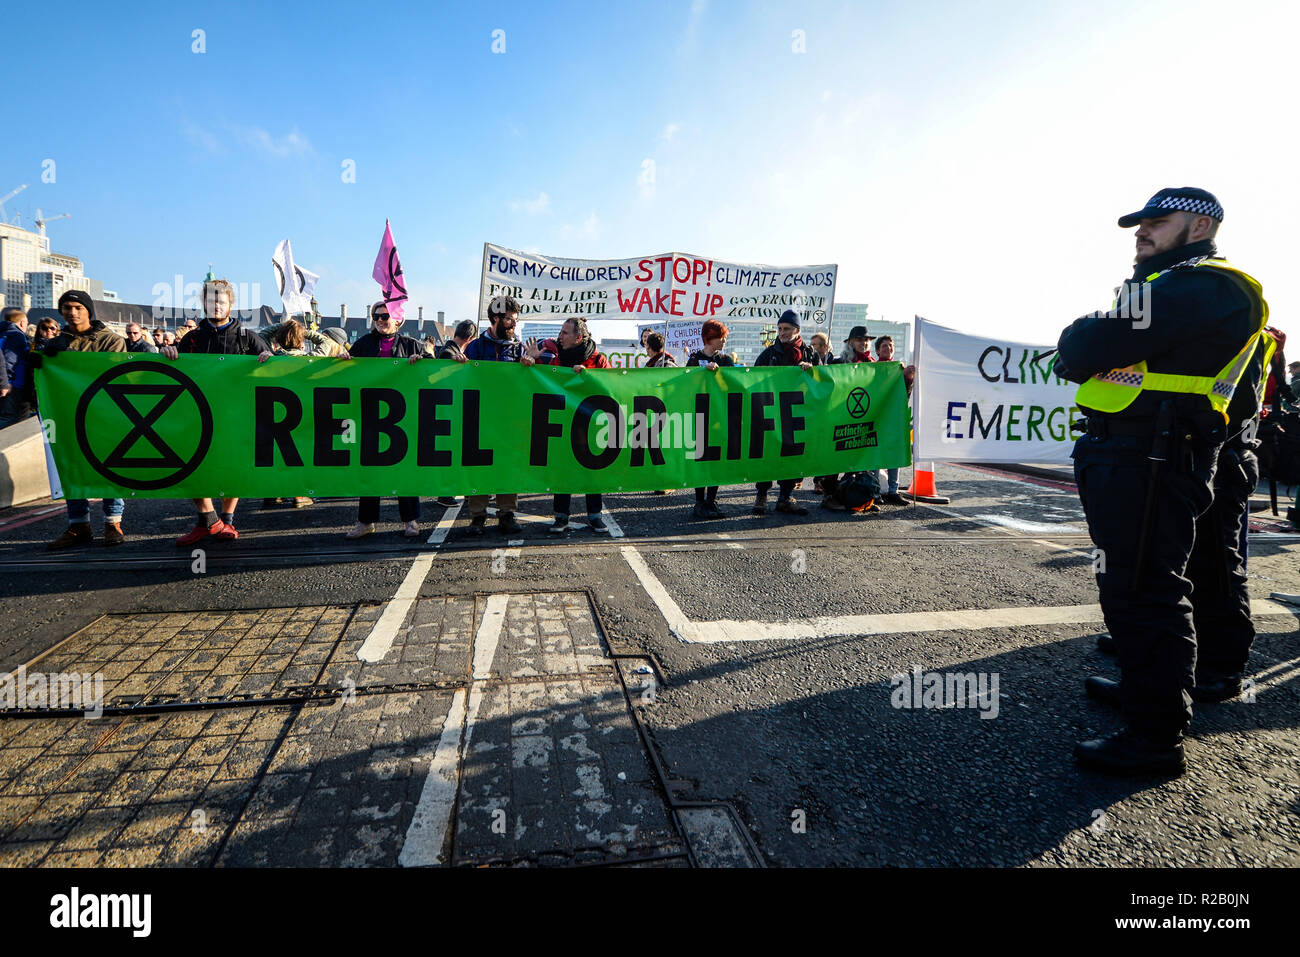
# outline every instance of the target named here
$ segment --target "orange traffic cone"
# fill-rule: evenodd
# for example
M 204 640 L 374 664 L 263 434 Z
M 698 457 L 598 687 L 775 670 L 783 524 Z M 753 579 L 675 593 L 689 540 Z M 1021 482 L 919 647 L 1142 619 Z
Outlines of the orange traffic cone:
M 934 463 L 930 462 L 928 469 L 922 468 L 919 462 L 914 465 L 912 484 L 903 494 L 911 498 L 916 502 L 935 504 L 948 504 L 952 500 L 948 497 L 938 495 L 935 482 Z

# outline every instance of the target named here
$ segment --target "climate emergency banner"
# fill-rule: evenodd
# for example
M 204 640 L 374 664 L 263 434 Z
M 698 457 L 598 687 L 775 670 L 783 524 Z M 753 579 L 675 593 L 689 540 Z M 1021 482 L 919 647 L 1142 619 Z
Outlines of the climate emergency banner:
M 972 336 L 917 317 L 916 324 L 917 374 L 914 398 L 917 460 L 1066 464 L 1079 433 L 1070 431 L 1070 424 L 1081 417 L 1073 399 L 1078 386 L 1053 374 L 1054 348 Z
M 818 368 L 585 370 L 506 363 L 276 357 L 260 365 L 254 357 L 192 355 L 173 361 L 146 354 L 62 353 L 47 359 L 36 378 L 41 410 L 65 494 L 72 498 L 125 497 L 448 495 L 496 492 L 609 492 L 733 484 L 907 464 L 909 460 L 907 403 L 899 366 L 863 364 Z
M 827 329 L 833 310 L 837 264 L 786 267 L 724 262 L 703 256 L 675 252 L 623 260 L 574 260 L 525 253 L 485 243 L 484 250 L 479 315 L 486 320 L 488 303 L 498 295 L 511 295 L 522 304 L 521 318 L 575 316 L 587 319 L 625 319 L 643 323 L 668 321 L 670 329 L 683 319 L 698 324 L 710 318 L 762 320 L 774 325 L 783 311 L 790 308 L 800 315 L 805 339 L 819 328 Z

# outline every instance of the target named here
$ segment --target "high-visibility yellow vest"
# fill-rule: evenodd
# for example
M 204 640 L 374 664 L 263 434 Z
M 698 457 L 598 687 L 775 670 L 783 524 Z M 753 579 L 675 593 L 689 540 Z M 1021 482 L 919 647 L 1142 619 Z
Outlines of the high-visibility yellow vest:
M 1222 259 L 1205 257 L 1177 265 L 1214 269 L 1231 278 L 1246 294 L 1251 303 L 1254 332 L 1242 349 L 1214 377 L 1149 372 L 1145 361 L 1094 376 L 1081 384 L 1076 394 L 1075 404 L 1106 413 L 1119 412 L 1131 405 L 1143 390 L 1205 396 L 1211 406 L 1227 419 L 1227 410 L 1241 377 L 1256 349 L 1264 348 L 1264 363 L 1260 381 L 1260 395 L 1266 380 L 1268 365 L 1277 343 L 1264 330 L 1268 317 L 1268 306 L 1262 295 L 1262 286 L 1253 277 Z M 1147 276 L 1145 282 L 1152 283 L 1171 270 L 1166 269 Z

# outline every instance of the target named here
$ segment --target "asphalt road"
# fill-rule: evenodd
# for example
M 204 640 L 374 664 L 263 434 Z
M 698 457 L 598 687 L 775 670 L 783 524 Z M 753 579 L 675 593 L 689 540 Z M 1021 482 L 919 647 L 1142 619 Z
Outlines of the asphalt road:
M 951 505 L 890 508 L 876 515 L 751 516 L 752 492 L 736 486 L 720 493 L 725 521 L 692 521 L 690 493 L 607 495 L 619 536 L 579 528 L 549 536 L 550 500 L 529 495 L 520 539 L 468 537 L 466 516 L 424 501 L 425 537 L 444 521 L 444 541 L 404 541 L 390 501 L 376 535 L 350 543 L 341 534 L 355 521 L 355 500 L 326 500 L 304 510 L 239 507 L 239 542 L 203 548 L 203 570 L 172 541 L 193 523 L 182 502 L 129 501 L 124 546 L 48 555 L 42 545 L 63 530 L 62 510 L 45 502 L 0 514 L 0 656 L 6 669 L 103 668 L 110 705 L 133 689 L 178 700 L 280 694 L 309 685 L 344 717 L 324 728 L 310 705 L 248 706 L 206 724 L 191 716 L 0 720 L 0 863 L 360 864 L 583 863 L 949 866 L 1300 865 L 1299 608 L 1265 603 L 1256 618 L 1253 700 L 1198 708 L 1187 750 L 1191 769 L 1182 779 L 1117 781 L 1079 770 L 1069 755 L 1075 741 L 1119 728 L 1118 717 L 1082 695 L 1083 676 L 1116 672 L 1092 644 L 1100 625 L 1085 523 L 1070 486 L 992 471 L 940 465 L 937 482 Z M 1251 596 L 1300 592 L 1299 538 L 1264 521 L 1251 541 Z M 185 739 L 212 744 L 209 775 L 196 783 L 148 760 Z M 918 672 L 984 692 L 900 708 L 900 676 Z M 355 679 L 376 689 L 349 712 L 339 690 Z M 193 836 L 192 817 L 211 811 L 213 840 Z M 266 836 L 281 838 L 284 857 L 257 857 Z M 107 744 L 91 741 L 85 725 L 117 728 Z

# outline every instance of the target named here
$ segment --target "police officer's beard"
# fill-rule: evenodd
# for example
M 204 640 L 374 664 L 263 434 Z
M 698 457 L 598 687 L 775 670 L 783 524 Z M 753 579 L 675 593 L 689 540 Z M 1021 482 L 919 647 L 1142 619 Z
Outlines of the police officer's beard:
M 1156 249 L 1153 247 L 1152 251 L 1144 255 L 1139 254 L 1134 263 L 1140 263 L 1156 256 L 1184 246 L 1189 244 L 1191 227 L 1191 223 L 1185 223 L 1182 229 L 1167 249 Z

